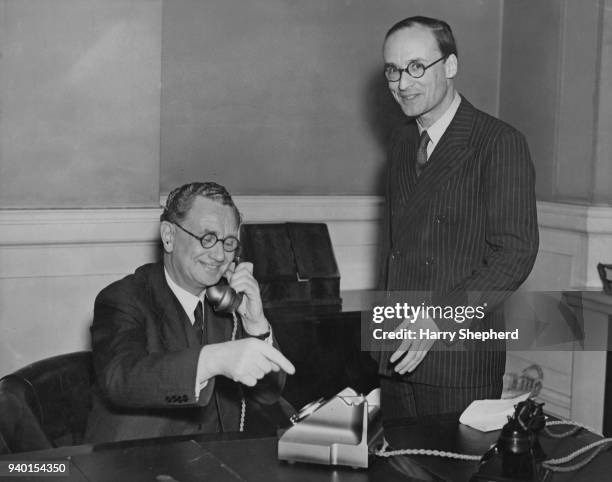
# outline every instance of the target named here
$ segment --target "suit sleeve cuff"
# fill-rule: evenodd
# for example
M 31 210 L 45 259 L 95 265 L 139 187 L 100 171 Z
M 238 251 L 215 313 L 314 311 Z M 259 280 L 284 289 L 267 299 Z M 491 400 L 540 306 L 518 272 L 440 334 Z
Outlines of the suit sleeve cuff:
M 204 377 L 203 373 L 204 369 L 203 364 L 201 361 L 202 353 L 201 355 L 201 351 L 197 363 L 196 373 L 195 380 L 195 399 L 196 403 L 201 402 L 200 397 L 202 394 L 202 399 L 206 405 L 209 401 L 212 394 L 212 387 L 215 384 L 208 383 L 212 380 Z M 208 387 L 210 390 L 202 391 Z
M 262 334 L 258 335 L 253 335 L 249 334 L 245 329 L 245 332 L 247 336 L 252 338 L 256 338 L 260 340 L 268 342 L 269 344 L 273 344 L 273 337 L 272 328 L 269 322 L 268 323 L 268 331 Z

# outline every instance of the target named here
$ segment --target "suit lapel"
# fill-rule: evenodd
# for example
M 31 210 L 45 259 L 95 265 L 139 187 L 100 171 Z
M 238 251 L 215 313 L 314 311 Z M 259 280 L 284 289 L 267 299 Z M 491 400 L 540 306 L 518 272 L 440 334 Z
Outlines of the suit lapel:
M 464 97 L 456 114 L 434 150 L 422 174 L 417 178 L 414 168 L 418 139 L 418 132 L 415 126 L 417 134 L 413 134 L 405 149 L 408 149 L 407 156 L 400 158 L 411 160 L 401 164 L 412 164 L 408 166 L 398 166 L 398 169 L 409 170 L 398 177 L 407 179 L 408 198 L 404 200 L 405 205 L 395 222 L 405 225 L 422 213 L 424 206 L 434 193 L 443 188 L 446 183 L 463 165 L 473 154 L 474 150 L 469 143 L 472 130 L 474 108 Z
M 164 343 L 169 351 L 200 346 L 200 342 L 190 321 L 180 303 L 169 288 L 165 279 L 163 264 L 159 262 L 152 270 L 149 282 L 149 295 L 155 316 L 159 321 L 159 329 Z M 214 313 L 207 300 L 204 304 L 205 344 L 219 343 L 230 340 L 233 327 L 233 321 L 232 316 Z M 232 408 L 235 404 L 226 402 L 215 388 L 214 395 L 220 424 L 222 431 L 230 430 L 235 426 L 239 416 Z M 236 387 L 236 393 L 232 395 L 234 399 L 241 395 Z
M 204 308 L 205 330 L 206 334 L 205 336 L 206 344 L 219 343 L 230 340 L 231 335 L 233 328 L 233 319 L 231 315 L 221 314 L 215 313 L 207 299 Z
M 406 131 L 403 141 L 397 144 L 391 158 L 400 160 L 392 168 L 390 174 L 391 178 L 389 186 L 394 186 L 396 193 L 390 193 L 395 201 L 404 204 L 408 203 L 411 199 L 417 180 L 415 165 L 419 135 L 416 123 L 413 123 Z
M 150 290 L 151 306 L 153 306 L 158 320 L 163 342 L 169 350 L 176 350 L 188 347 L 199 346 L 199 341 L 189 319 L 177 298 L 174 295 L 167 284 L 162 263 L 158 263 L 153 269 L 150 281 Z

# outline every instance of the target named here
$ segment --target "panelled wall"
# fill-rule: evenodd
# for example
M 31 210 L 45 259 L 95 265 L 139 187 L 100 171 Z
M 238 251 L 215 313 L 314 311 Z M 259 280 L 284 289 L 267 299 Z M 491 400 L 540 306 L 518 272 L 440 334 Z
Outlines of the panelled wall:
M 93 301 L 100 289 L 144 263 L 158 259 L 158 242 L 159 208 L 141 209 L 32 210 L 0 211 L 0 310 L 2 322 L 0 326 L 0 375 L 43 357 L 90 347 L 88 329 L 91 322 Z M 376 282 L 377 264 L 376 249 L 381 198 L 369 196 L 237 196 L 236 201 L 244 213 L 246 222 L 275 222 L 294 221 L 327 223 L 340 270 L 342 290 L 373 288 Z M 532 290 L 601 289 L 594 265 L 598 260 L 605 260 L 612 249 L 612 208 L 540 202 L 538 206 L 541 242 L 540 251 L 533 271 L 523 289 Z M 572 413 L 572 395 L 589 377 L 593 384 L 604 383 L 593 379 L 601 354 L 585 352 L 581 356 L 581 365 L 592 368 L 589 374 L 575 372 L 571 346 L 567 352 L 535 351 L 522 353 L 510 352 L 508 371 L 518 371 L 534 362 L 544 367 L 544 388 L 541 394 L 549 409 L 562 416 L 581 416 L 584 423 L 597 424 L 597 416 Z

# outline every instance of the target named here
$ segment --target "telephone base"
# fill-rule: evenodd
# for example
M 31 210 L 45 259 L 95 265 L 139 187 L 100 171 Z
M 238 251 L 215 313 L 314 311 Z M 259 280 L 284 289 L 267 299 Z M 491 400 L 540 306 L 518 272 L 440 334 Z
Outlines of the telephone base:
M 497 454 L 481 465 L 478 471 L 470 480 L 470 482 L 540 482 L 543 480 L 544 470 L 535 461 L 534 455 L 511 456 L 506 459 L 501 454 Z
M 350 388 L 346 388 L 328 401 L 319 401 L 307 406 L 295 417 L 294 425 L 285 430 L 279 431 L 278 452 L 278 459 L 290 462 L 303 462 L 327 465 L 341 465 L 356 468 L 367 468 L 370 449 L 382 435 L 382 425 L 380 421 L 380 390 L 376 389 L 366 396 L 359 395 Z

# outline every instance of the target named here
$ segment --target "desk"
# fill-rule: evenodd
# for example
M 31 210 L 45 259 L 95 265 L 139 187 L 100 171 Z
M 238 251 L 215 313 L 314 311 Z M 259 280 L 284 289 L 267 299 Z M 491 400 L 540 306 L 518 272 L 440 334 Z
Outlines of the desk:
M 243 434 L 220 434 L 154 439 L 88 446 L 69 447 L 0 457 L 0 461 L 53 460 L 71 456 L 71 476 L 50 479 L 64 482 L 103 481 L 116 482 L 131 481 L 182 482 L 199 481 L 314 482 L 425 481 L 467 481 L 476 470 L 477 463 L 422 456 L 403 456 L 386 459 L 372 456 L 369 469 L 356 469 L 296 463 L 290 464 L 277 460 L 277 441 L 275 437 L 253 438 Z M 484 434 L 450 419 L 446 420 L 423 419 L 417 422 L 409 421 L 386 428 L 386 437 L 394 448 L 433 448 L 481 455 L 497 438 L 497 432 Z M 612 469 L 612 453 L 607 451 L 602 453 L 590 464 L 579 471 L 566 474 L 556 474 L 547 480 L 551 482 L 593 482 L 609 480 Z M 552 439 L 541 435 L 540 440 L 549 458 L 562 456 L 596 439 L 593 434 L 582 432 L 576 436 L 565 439 Z M 1 478 L 1 480 L 40 481 L 40 477 Z
M 368 393 L 378 385 L 378 367 L 369 354 L 361 350 L 361 311 L 367 309 L 373 293 L 366 291 L 346 291 L 341 293 L 342 305 L 328 308 L 309 306 L 269 309 L 265 312 L 283 353 L 296 366 L 296 375 L 288 377 L 283 395 L 294 407 L 299 408 L 311 401 L 321 397 L 328 398 L 336 394 L 345 387 L 350 386 L 360 393 Z
M 385 436 L 393 449 L 406 448 L 416 448 L 433 449 L 470 454 L 482 454 L 498 439 L 499 431 L 484 433 L 457 422 L 458 414 L 446 416 L 443 420 L 432 417 L 424 417 L 417 421 L 409 420 L 385 428 Z M 400 459 L 408 460 L 433 475 L 433 479 L 424 480 L 467 481 L 477 471 L 477 462 L 461 461 L 424 456 L 405 456 Z M 548 477 L 547 482 L 594 482 L 610 480 L 612 472 L 612 454 L 609 450 L 603 452 L 587 466 L 578 471 L 566 473 L 555 473 Z M 582 429 L 576 435 L 560 439 L 548 437 L 542 432 L 538 438 L 548 459 L 562 457 L 601 438 Z M 555 433 L 562 433 L 571 427 L 553 427 Z M 401 465 L 402 461 L 390 461 L 393 466 Z

